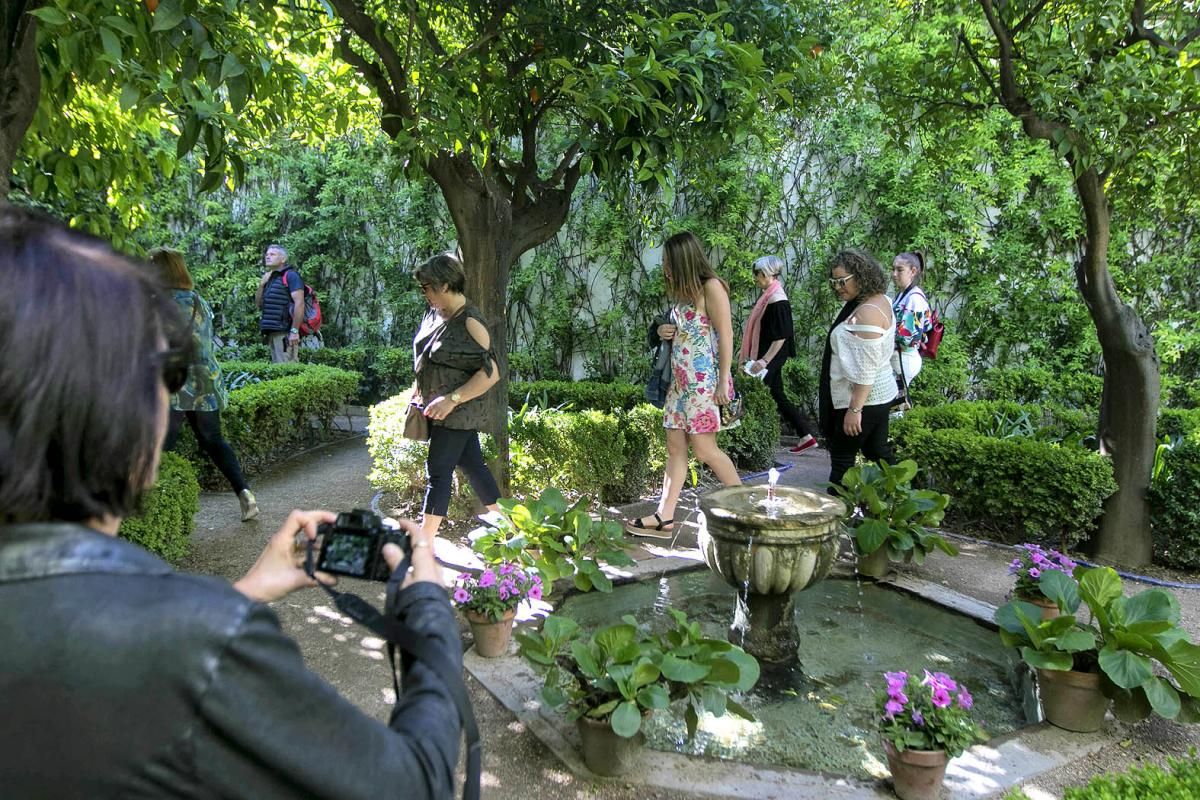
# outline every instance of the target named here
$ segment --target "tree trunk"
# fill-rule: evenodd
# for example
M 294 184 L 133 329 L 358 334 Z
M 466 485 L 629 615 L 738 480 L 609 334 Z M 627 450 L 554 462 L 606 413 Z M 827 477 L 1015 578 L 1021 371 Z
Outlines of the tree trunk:
M 36 47 L 36 18 L 28 15 L 28 11 L 39 6 L 40 2 L 9 2 L 0 10 L 0 205 L 7 203 L 14 161 L 37 107 L 40 90 L 40 76 Z
M 540 186 L 535 200 L 526 198 L 516 205 L 508 188 L 479 170 L 468 157 L 444 155 L 430 161 L 425 168 L 440 188 L 455 226 L 466 275 L 465 294 L 480 310 L 486 319 L 500 369 L 500 381 L 487 398 L 491 434 L 495 439 L 499 453 L 496 476 L 504 495 L 509 493 L 509 444 L 507 428 L 508 402 L 507 291 L 512 266 L 523 253 L 554 236 L 564 223 L 578 174 L 578 169 L 568 170 L 562 187 Z
M 1099 441 L 1102 454 L 1110 456 L 1118 489 L 1105 503 L 1099 529 L 1090 543 L 1091 553 L 1099 560 L 1132 567 L 1150 563 L 1153 553 L 1149 503 L 1147 497 L 1156 444 L 1156 426 L 1160 387 L 1159 364 L 1150 332 L 1135 311 L 1119 299 L 1108 270 L 1107 257 L 1110 235 L 1110 213 L 1101 178 L 1092 168 L 1077 177 L 1076 186 L 1085 214 L 1088 235 L 1083 259 L 1076 269 L 1077 282 L 1097 331 L 1105 363 L 1104 387 L 1099 417 Z

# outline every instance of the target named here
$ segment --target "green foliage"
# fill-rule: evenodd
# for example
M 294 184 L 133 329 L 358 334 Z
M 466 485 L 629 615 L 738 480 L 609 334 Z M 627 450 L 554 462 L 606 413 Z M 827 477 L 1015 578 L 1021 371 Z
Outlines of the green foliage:
M 760 671 L 756 659 L 726 640 L 704 637 L 698 623 L 690 622 L 683 612 L 670 608 L 673 625 L 663 633 L 653 633 L 628 614 L 620 622 L 585 636 L 575 621 L 554 614 L 546 619 L 542 631 L 521 631 L 515 634 L 522 656 L 545 677 L 542 696 L 547 705 L 574 719 L 581 717 L 608 721 L 615 734 L 629 739 L 640 731 L 643 716 L 682 701 L 689 738 L 694 737 L 701 712 L 720 717 L 728 712 L 753 722 L 753 716 L 730 696 L 749 691 L 757 682 Z
M 719 432 L 717 438 L 718 445 L 740 468 L 753 471 L 763 470 L 775 464 L 773 457 L 780 438 L 780 419 L 778 410 L 765 385 L 759 380 L 750 377 L 739 371 L 734 375 L 735 393 L 743 399 L 745 412 L 740 425 L 732 429 Z
M 868 463 L 850 468 L 843 477 L 841 484 L 832 487 L 835 494 L 845 502 L 848 514 L 848 522 L 859 555 L 868 555 L 883 547 L 887 547 L 889 560 L 897 561 L 910 557 L 919 564 L 936 548 L 951 556 L 957 555 L 958 550 L 932 529 L 940 525 L 950 499 L 947 495 L 927 489 L 912 489 L 911 482 L 918 470 L 915 461 L 907 460 L 894 466 L 883 463 Z
M 1166 768 L 1156 764 L 1137 766 L 1124 773 L 1111 773 L 1094 777 L 1085 786 L 1067 787 L 1064 791 L 1062 800 L 1143 800 L 1150 797 L 1159 800 L 1190 800 L 1200 796 L 1200 762 L 1193 747 L 1186 758 L 1168 758 Z M 1029 800 L 1023 794 L 1010 800 Z
M 1177 438 L 1200 443 L 1200 409 L 1161 409 L 1157 426 L 1157 436 L 1173 439 Z
M 1200 647 L 1189 642 L 1186 631 L 1180 627 L 1180 606 L 1174 595 L 1163 589 L 1149 588 L 1131 597 L 1124 597 L 1122 580 L 1111 567 L 1076 567 L 1074 578 L 1054 569 L 1043 573 L 1038 583 L 1042 594 L 1057 604 L 1061 616 L 1043 621 L 1038 606 L 1015 599 L 998 608 L 995 617 L 1003 643 L 1020 649 L 1023 660 L 1037 669 L 1100 672 L 1102 690 L 1114 703 L 1114 712 L 1124 721 L 1136 721 L 1152 714 L 1185 722 L 1200 722 Z M 1076 616 L 1081 604 L 1088 608 L 1090 620 L 1084 623 Z M 1155 670 L 1165 670 L 1173 680 L 1159 676 Z
M 1009 543 L 1042 539 L 1055 539 L 1064 550 L 1088 536 L 1102 510 L 1102 501 L 1116 489 L 1109 459 L 1069 442 L 1078 440 L 1086 429 L 1084 414 L 1068 410 L 1030 407 L 994 402 L 959 402 L 937 407 L 914 408 L 893 424 L 892 433 L 902 458 L 920 458 L 930 485 L 955 497 L 952 516 L 958 528 Z M 1024 437 L 998 439 L 986 434 L 1000 414 L 1027 415 L 1063 436 L 1063 445 Z
M 411 386 L 413 380 L 411 348 L 375 348 L 362 345 L 344 348 L 301 349 L 299 353 L 301 363 L 321 364 L 359 373 L 362 377 L 355 400 L 358 405 L 370 405 Z
M 980 393 L 981 399 L 1005 401 L 1026 404 L 1038 404 L 1049 403 L 1084 410 L 1099 408 L 1103 385 L 1103 376 L 1087 373 L 1078 373 L 1057 369 L 1034 363 L 1029 365 L 987 369 L 982 375 Z
M 632 545 L 625 539 L 622 524 L 611 520 L 594 519 L 589 512 L 590 499 L 583 497 L 570 506 L 559 490 L 551 487 L 544 490 L 538 498 L 524 503 L 503 497 L 497 502 L 502 511 L 501 518 L 472 533 L 473 546 L 486 563 L 497 565 L 512 561 L 531 566 L 547 581 L 547 594 L 556 580 L 569 577 L 580 591 L 612 592 L 612 581 L 602 570 L 601 565 L 631 566 L 635 563 L 624 551 Z
M 601 411 L 628 410 L 646 401 L 642 387 L 625 383 L 603 383 L 592 381 L 560 381 L 514 381 L 509 384 L 509 406 L 517 410 L 528 402 L 528 406 L 546 409 L 560 407 L 570 410 L 592 409 Z
M 968 690 L 944 673 L 926 673 L 924 677 L 900 672 L 886 672 L 887 689 L 879 693 L 877 704 L 881 736 L 899 752 L 910 750 L 944 750 L 949 758 L 958 758 L 969 746 L 989 740 L 988 736 L 969 714 L 973 701 Z
M 924 359 L 920 372 L 909 388 L 909 396 L 913 406 L 933 406 L 965 399 L 968 395 L 971 375 L 968 360 L 967 343 L 954 332 L 955 323 L 948 320 L 944 322 L 947 330 L 938 351 L 937 359 Z
M 141 511 L 135 516 L 123 519 L 119 531 L 119 536 L 140 545 L 171 563 L 177 563 L 187 554 L 194 516 L 199 510 L 199 486 L 194 468 L 185 458 L 170 452 L 162 453 L 155 486 L 144 498 Z
M 230 392 L 228 405 L 221 415 L 223 433 L 249 476 L 261 471 L 329 434 L 333 418 L 341 408 L 355 396 L 360 379 L 359 374 L 325 366 L 295 363 L 245 362 L 227 362 L 222 369 L 228 374 L 244 373 L 262 379 L 257 383 L 248 382 Z M 184 426 L 177 448 L 194 464 L 206 486 L 219 485 L 222 480 L 214 465 L 200 453 L 189 428 Z
M 782 376 L 785 393 L 793 404 L 806 413 L 810 419 L 816 420 L 819 413 L 819 362 L 798 358 L 791 358 L 786 361 L 782 370 Z
M 1193 439 L 1179 443 L 1162 451 L 1162 469 L 1152 482 L 1149 495 L 1156 562 L 1175 568 L 1193 571 L 1200 570 L 1200 505 L 1197 501 L 1200 496 L 1200 442 Z

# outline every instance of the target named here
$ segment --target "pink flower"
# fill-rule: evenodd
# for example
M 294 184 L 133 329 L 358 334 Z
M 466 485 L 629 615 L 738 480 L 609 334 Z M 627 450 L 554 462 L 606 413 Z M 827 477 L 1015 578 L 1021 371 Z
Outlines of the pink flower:
M 515 565 L 511 563 L 505 563 L 500 566 L 499 571 L 500 575 L 509 575 L 513 573 L 516 569 Z
M 684 314 L 685 319 L 690 321 L 695 318 L 696 312 L 692 310 L 687 310 Z
M 706 373 L 697 370 L 696 375 L 696 381 L 704 381 L 706 377 Z
M 973 705 L 973 698 L 965 687 L 961 687 L 957 696 L 957 699 L 959 707 L 965 710 L 971 709 Z
M 487 588 L 495 585 L 497 581 L 497 577 L 494 571 L 487 569 L 481 575 L 478 584 L 480 588 Z
M 1035 579 L 1040 577 L 1041 571 L 1036 567 L 1030 567 L 1028 572 L 1030 577 Z
M 944 687 L 937 686 L 932 693 L 931 701 L 936 708 L 944 708 L 950 705 L 951 701 L 951 697 Z
M 459 587 L 454 590 L 453 598 L 455 602 L 461 604 L 469 602 L 471 600 L 472 596 L 467 590 L 461 587 Z
M 506 579 L 499 584 L 498 592 L 501 600 L 505 600 L 511 597 L 517 597 L 519 594 L 514 583 L 511 579 Z
M 536 583 L 528 590 L 528 598 L 535 600 L 540 600 L 542 597 L 542 587 L 540 583 Z
M 903 704 L 893 699 L 887 702 L 885 706 L 885 717 L 889 719 L 893 719 L 895 715 L 902 712 L 904 708 Z

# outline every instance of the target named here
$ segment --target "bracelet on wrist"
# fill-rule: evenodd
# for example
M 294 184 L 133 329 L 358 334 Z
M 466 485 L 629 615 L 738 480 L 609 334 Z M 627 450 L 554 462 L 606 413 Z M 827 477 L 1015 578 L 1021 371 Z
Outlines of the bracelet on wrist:
M 860 407 L 856 408 L 852 407 L 848 407 L 847 411 L 848 413 L 861 414 L 863 409 Z
M 298 328 L 292 327 L 289 332 L 295 334 L 299 333 L 299 332 Z

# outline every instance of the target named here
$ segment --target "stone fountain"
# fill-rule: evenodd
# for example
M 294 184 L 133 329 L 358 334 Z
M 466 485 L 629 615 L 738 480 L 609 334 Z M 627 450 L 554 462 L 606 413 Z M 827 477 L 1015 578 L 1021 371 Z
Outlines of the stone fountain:
M 746 485 L 722 488 L 700 499 L 699 546 L 707 566 L 738 591 L 737 609 L 729 638 L 761 660 L 776 663 L 795 659 L 798 647 L 794 621 L 793 594 L 826 578 L 836 558 L 845 510 L 843 502 L 826 494 L 796 487 L 776 487 L 778 472 L 772 469 L 768 485 Z

